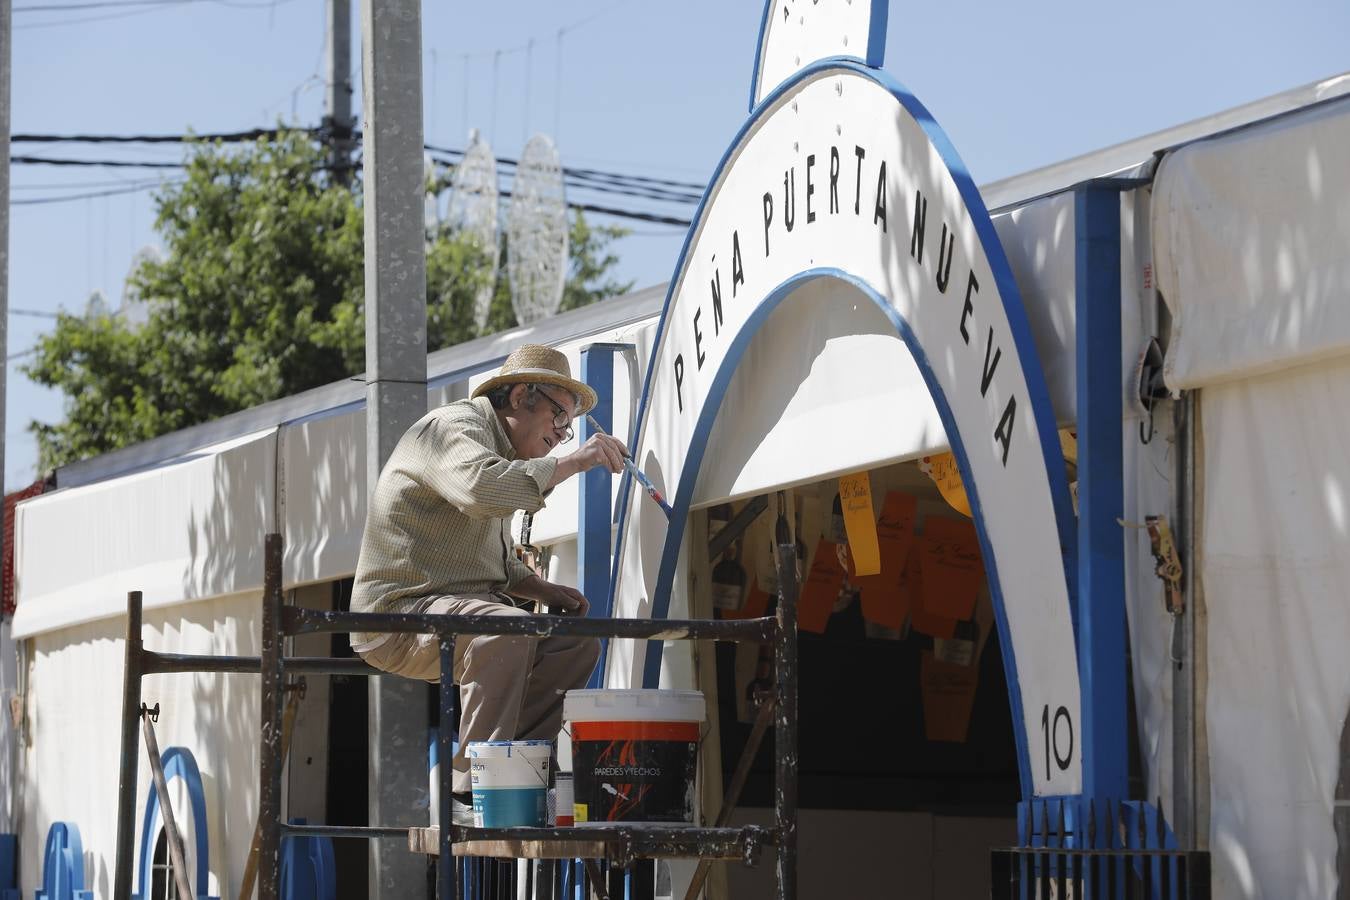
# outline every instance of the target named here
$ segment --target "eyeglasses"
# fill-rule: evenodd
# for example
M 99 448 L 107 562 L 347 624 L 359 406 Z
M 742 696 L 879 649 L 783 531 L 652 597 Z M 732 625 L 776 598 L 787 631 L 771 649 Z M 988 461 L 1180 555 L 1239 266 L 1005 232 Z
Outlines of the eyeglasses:
M 551 404 L 556 411 L 552 421 L 555 429 L 564 430 L 563 442 L 570 441 L 574 434 L 570 424 L 573 417 L 567 410 L 536 385 L 533 389 Z

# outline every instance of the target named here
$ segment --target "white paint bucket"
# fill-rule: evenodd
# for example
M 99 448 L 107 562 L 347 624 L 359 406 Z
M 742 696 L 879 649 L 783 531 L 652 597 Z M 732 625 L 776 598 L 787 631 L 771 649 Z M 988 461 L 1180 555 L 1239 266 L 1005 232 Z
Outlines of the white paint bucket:
M 467 745 L 466 751 L 470 766 L 475 825 L 479 827 L 543 827 L 546 823 L 546 798 L 552 742 L 544 740 L 475 742 Z

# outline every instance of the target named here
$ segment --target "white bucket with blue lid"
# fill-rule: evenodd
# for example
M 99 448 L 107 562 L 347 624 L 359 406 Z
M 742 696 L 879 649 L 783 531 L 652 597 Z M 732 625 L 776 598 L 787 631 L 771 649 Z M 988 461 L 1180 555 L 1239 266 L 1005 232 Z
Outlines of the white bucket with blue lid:
M 541 827 L 545 825 L 549 767 L 553 742 L 546 740 L 469 742 L 466 752 L 470 767 L 475 825 L 483 828 L 510 827 Z

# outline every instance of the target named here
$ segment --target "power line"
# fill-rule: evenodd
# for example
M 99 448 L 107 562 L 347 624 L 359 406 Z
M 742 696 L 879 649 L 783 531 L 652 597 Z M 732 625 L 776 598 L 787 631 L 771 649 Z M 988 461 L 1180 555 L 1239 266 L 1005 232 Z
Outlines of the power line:
M 618 175 L 600 170 L 581 168 L 567 168 L 569 172 L 580 177 L 611 178 L 620 177 L 627 180 L 640 183 L 690 189 L 702 193 L 708 185 L 703 183 L 666 179 L 635 175 Z
M 633 211 L 582 203 L 569 202 L 567 205 L 571 208 L 621 218 L 652 223 L 678 226 L 686 228 L 691 224 L 691 220 L 657 214 Z
M 170 144 L 217 142 L 224 143 L 242 143 L 298 132 L 320 138 L 322 132 L 316 128 L 252 128 L 246 131 L 229 131 L 198 135 L 166 135 L 20 134 L 11 139 L 13 143 L 57 143 L 108 144 L 147 143 Z M 652 194 L 631 194 L 651 200 L 665 200 L 677 202 L 698 202 L 706 186 L 693 181 L 679 181 L 673 178 L 656 178 L 649 175 L 631 175 L 602 170 L 563 166 L 563 175 L 579 188 L 584 188 L 588 182 L 649 191 Z M 151 167 L 155 169 L 174 169 L 183 163 L 115 161 L 75 161 L 27 155 L 14 158 L 14 162 L 59 166 L 106 166 Z M 457 165 L 465 152 L 456 148 L 424 144 L 425 150 L 445 157 L 435 160 L 443 165 Z M 498 166 L 517 167 L 518 160 L 508 157 L 497 157 Z M 361 135 L 357 131 L 353 138 L 359 140 Z
M 115 12 L 70 19 L 63 19 L 15 25 L 14 30 L 60 27 L 119 19 L 176 7 L 206 2 L 225 7 L 240 9 L 272 9 L 276 6 L 292 0 L 261 0 L 255 3 L 244 0 L 89 0 L 81 2 L 46 5 L 33 5 L 14 8 L 13 13 L 51 13 L 72 12 L 93 9 L 119 9 Z
M 634 183 L 659 187 L 673 187 L 698 192 L 700 198 L 707 185 L 703 183 L 608 172 L 601 170 L 563 166 L 562 171 L 566 175 L 582 179 L 605 180 Z M 426 144 L 423 149 L 432 153 L 444 154 L 449 159 L 437 160 L 445 164 L 453 165 L 465 154 L 463 150 Z M 494 158 L 498 165 L 513 167 L 519 164 L 516 158 L 498 156 Z
M 75 19 L 59 20 L 12 25 L 14 31 L 41 29 L 76 25 L 127 18 L 157 11 L 154 6 L 91 16 Z
M 687 227 L 691 224 L 690 220 L 677 218 L 660 214 L 607 207 L 587 203 L 567 202 L 569 208 L 627 219 L 646 222 Z M 499 192 L 499 197 L 505 199 L 512 198 L 512 192 L 503 190 Z
M 180 169 L 186 167 L 183 163 L 118 160 L 88 160 L 57 158 L 25 155 L 11 156 L 11 164 L 22 164 L 45 165 L 73 167 L 118 167 L 141 168 L 169 168 Z
M 592 183 L 576 180 L 564 175 L 563 182 L 566 186 L 574 190 L 588 191 L 655 201 L 665 203 L 676 203 L 686 205 L 697 203 L 701 198 L 699 194 L 678 193 L 639 186 L 626 186 L 621 183 L 614 184 Z M 434 157 L 433 161 L 445 162 Z
M 93 134 L 16 134 L 11 139 L 11 143 L 72 143 L 105 144 L 145 143 L 176 144 L 212 142 L 231 143 L 273 138 L 290 133 L 304 133 L 316 138 L 324 136 L 321 128 L 256 128 L 242 131 L 195 134 L 150 134 L 128 135 Z M 625 174 L 596 169 L 563 166 L 564 176 L 584 181 L 596 181 L 622 186 L 649 186 L 656 189 L 671 188 L 693 192 L 696 196 L 679 196 L 670 199 L 698 201 L 706 187 L 705 183 L 647 176 Z M 449 157 L 436 161 L 453 166 L 465 154 L 463 149 L 424 144 L 424 150 Z M 495 157 L 499 165 L 515 167 L 519 161 L 510 157 Z M 351 139 L 361 140 L 361 132 L 354 132 Z
M 243 131 L 197 134 L 150 134 L 128 135 L 93 134 L 16 134 L 11 137 L 11 143 L 76 143 L 93 144 L 116 143 L 171 143 L 176 144 L 214 142 L 228 143 L 253 141 L 295 132 L 317 135 L 320 130 L 305 128 L 257 128 Z
M 513 46 L 473 51 L 452 51 L 449 55 L 458 57 L 462 59 L 487 58 L 496 58 L 513 55 L 517 53 L 526 52 L 530 49 L 530 45 L 536 41 L 536 37 L 531 37 L 524 42 Z M 562 35 L 578 29 L 606 15 L 621 6 L 626 4 L 629 0 L 618 0 L 618 2 L 562 27 L 555 34 Z
M 70 190 L 79 188 L 88 189 L 96 189 L 110 187 L 127 186 L 134 183 L 124 178 L 98 181 L 62 182 L 50 182 L 15 184 L 10 185 L 11 191 L 37 190 Z
M 9 315 L 17 315 L 48 318 L 55 319 L 59 317 L 59 313 L 10 307 L 8 311 Z
M 704 186 L 696 183 L 642 176 L 633 176 L 593 169 L 562 167 L 564 182 L 574 189 L 669 203 L 691 204 L 700 201 Z M 288 129 L 254 129 L 246 131 L 199 135 L 171 135 L 21 134 L 14 137 L 15 143 L 70 143 L 93 144 L 138 143 L 184 143 L 192 141 L 243 142 L 281 134 Z M 183 169 L 186 163 L 136 160 L 77 159 L 30 155 L 18 155 L 11 158 L 13 164 L 46 165 L 65 167 L 98 167 Z M 687 227 L 690 220 L 656 213 L 585 203 L 568 203 L 571 208 L 634 220 Z M 144 190 L 154 185 L 142 183 L 104 191 L 14 200 L 11 205 L 38 205 L 119 195 Z M 456 165 L 464 156 L 463 150 L 426 145 L 426 149 L 445 158 L 436 159 L 443 164 Z M 518 167 L 518 159 L 499 156 L 498 163 L 508 168 Z M 319 137 L 319 129 L 289 129 Z M 501 196 L 510 197 L 509 192 L 501 192 Z
M 164 182 L 157 180 L 153 182 L 138 183 L 119 188 L 93 192 L 11 200 L 10 206 L 42 205 L 136 193 L 154 188 L 162 184 L 170 184 L 176 182 Z
M 58 12 L 93 9 L 176 5 L 198 2 L 201 0 L 91 0 L 91 2 L 45 4 L 15 6 L 12 11 L 16 14 L 21 13 L 44 12 Z

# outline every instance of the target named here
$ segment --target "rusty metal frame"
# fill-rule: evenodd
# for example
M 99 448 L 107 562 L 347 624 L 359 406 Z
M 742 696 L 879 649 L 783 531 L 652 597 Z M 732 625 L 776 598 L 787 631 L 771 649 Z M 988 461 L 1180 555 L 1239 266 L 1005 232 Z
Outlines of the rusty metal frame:
M 641 859 L 738 855 L 750 865 L 765 844 L 776 846 L 777 900 L 796 900 L 797 742 L 796 579 L 780 579 L 783 589 L 776 617 L 744 620 L 660 620 L 573 618 L 553 616 L 510 617 L 359 613 L 311 610 L 285 605 L 282 578 L 282 538 L 278 533 L 265 536 L 261 653 L 259 657 L 194 655 L 146 651 L 142 642 L 142 598 L 140 592 L 129 593 L 114 900 L 130 900 L 134 843 L 137 728 L 141 702 L 141 678 L 154 673 L 214 672 L 260 674 L 260 807 L 259 900 L 280 900 L 280 845 L 287 834 L 341 838 L 410 840 L 411 826 L 359 826 L 290 825 L 284 822 L 282 787 L 282 715 L 288 674 L 385 675 L 357 659 L 284 656 L 284 641 L 291 636 L 318 632 L 418 633 L 439 635 L 442 671 L 440 698 L 442 715 L 438 738 L 441 759 L 451 759 L 448 705 L 456 699 L 452 675 L 454 638 L 458 635 L 576 636 L 649 640 L 716 640 L 772 644 L 776 663 L 775 762 L 775 827 L 695 828 L 633 824 L 584 828 L 472 829 L 453 826 L 450 767 L 444 767 L 440 778 L 439 898 L 459 898 L 463 880 L 456 871 L 454 845 L 463 841 L 508 840 L 571 840 L 606 843 L 611 882 L 615 871 Z M 790 544 L 779 552 L 795 552 Z

